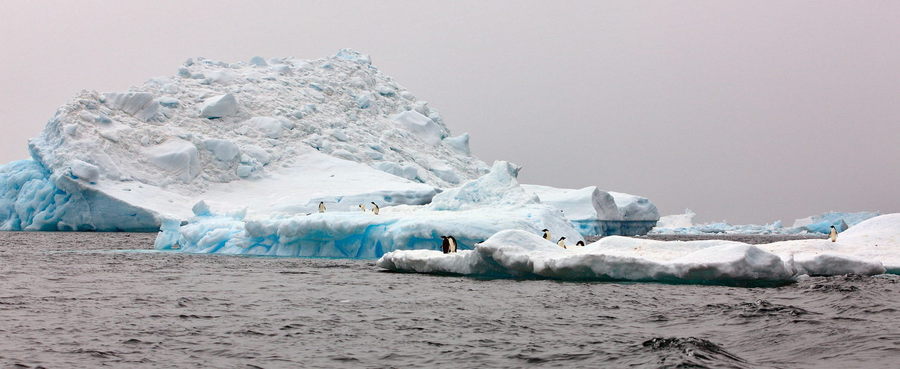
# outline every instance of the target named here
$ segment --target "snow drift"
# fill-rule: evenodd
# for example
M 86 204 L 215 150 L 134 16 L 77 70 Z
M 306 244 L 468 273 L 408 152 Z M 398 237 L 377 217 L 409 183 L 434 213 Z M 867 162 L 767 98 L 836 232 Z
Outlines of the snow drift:
M 825 240 L 806 240 L 781 242 L 763 245 L 752 245 L 729 241 L 658 241 L 612 236 L 584 246 L 563 249 L 531 232 L 509 230 L 497 233 L 474 249 L 454 254 L 448 254 L 427 250 L 397 251 L 386 254 L 377 262 L 378 266 L 389 270 L 424 273 L 444 273 L 496 277 L 549 278 L 567 280 L 611 280 L 656 281 L 681 283 L 746 284 L 786 283 L 801 275 L 832 275 L 854 273 L 867 275 L 900 272 L 900 214 L 889 214 L 864 221 L 841 235 L 836 243 Z

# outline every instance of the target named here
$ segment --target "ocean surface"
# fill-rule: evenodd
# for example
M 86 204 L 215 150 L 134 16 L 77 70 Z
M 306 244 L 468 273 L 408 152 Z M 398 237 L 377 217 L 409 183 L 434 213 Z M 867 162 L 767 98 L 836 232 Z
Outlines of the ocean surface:
M 745 288 L 645 283 L 580 283 L 545 280 L 494 280 L 384 272 L 374 266 L 374 260 L 261 258 L 152 252 L 153 234 L 103 233 L 30 233 L 0 232 L 0 368 L 186 367 L 241 368 L 385 368 L 462 367 L 668 368 L 685 367 L 741 368 L 897 368 L 900 361 L 900 275 L 806 278 L 795 284 L 776 288 Z

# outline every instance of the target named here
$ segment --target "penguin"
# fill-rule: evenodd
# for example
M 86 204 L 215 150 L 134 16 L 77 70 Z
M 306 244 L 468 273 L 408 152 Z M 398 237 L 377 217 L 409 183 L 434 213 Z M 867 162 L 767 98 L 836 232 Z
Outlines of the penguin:
M 458 245 L 456 239 L 452 236 L 448 236 L 447 238 L 449 241 L 449 252 L 452 253 L 456 253 L 458 250 Z
M 442 240 L 442 253 L 447 254 L 449 253 L 450 247 L 450 241 L 448 237 L 446 236 L 441 236 Z
M 562 237 L 558 240 L 557 245 L 565 249 L 567 248 L 565 243 L 566 237 Z
M 375 215 L 378 215 L 380 210 L 379 206 L 374 202 L 371 202 L 371 203 L 373 206 L 372 210 Z
M 585 246 L 585 245 L 584 241 L 578 241 L 576 244 L 576 246 Z
M 318 206 L 318 209 L 319 213 L 324 213 L 326 209 L 324 202 L 321 202 L 321 200 Z
M 366 212 L 366 209 L 364 205 L 363 204 L 359 204 L 359 207 L 362 212 Z
M 838 232 L 833 224 L 831 227 L 830 235 L 829 233 L 829 238 L 831 241 L 832 242 L 836 242 Z
M 547 240 L 551 240 L 551 235 L 549 230 L 548 229 L 544 229 L 542 230 L 543 234 L 543 238 Z

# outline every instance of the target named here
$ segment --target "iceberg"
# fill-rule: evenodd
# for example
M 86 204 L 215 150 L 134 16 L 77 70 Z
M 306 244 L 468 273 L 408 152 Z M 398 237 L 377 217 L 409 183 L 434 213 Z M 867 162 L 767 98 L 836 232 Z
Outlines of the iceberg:
M 190 207 L 202 200 L 218 211 L 228 213 L 245 209 L 249 216 L 287 216 L 311 211 L 320 200 L 337 210 L 375 201 L 383 206 L 428 204 L 437 192 L 487 174 L 489 167 L 468 152 L 468 135 L 452 138 L 439 113 L 373 66 L 368 56 L 345 48 L 332 57 L 313 60 L 253 57 L 249 63 L 228 63 L 201 58 L 187 60 L 175 76 L 154 78 L 125 92 L 101 93 L 85 90 L 57 110 L 40 135 L 29 141 L 30 160 L 0 165 L 0 224 L 3 230 L 94 230 L 157 231 L 166 219 L 185 220 L 193 216 Z
M 382 207 L 379 214 L 359 211 L 356 200 L 334 211 L 330 205 L 325 213 L 313 212 L 313 202 L 308 205 L 309 214 L 297 213 L 281 216 L 248 217 L 244 212 L 209 211 L 205 203 L 196 207 L 195 215 L 183 227 L 175 220 L 164 224 L 156 242 L 156 249 L 196 253 L 212 253 L 244 255 L 365 258 L 374 259 L 394 250 L 440 250 L 442 235 L 453 235 L 457 240 L 461 250 L 470 250 L 499 231 L 514 229 L 540 235 L 542 228 L 552 229 L 554 235 L 566 237 L 571 245 L 584 240 L 567 219 L 551 206 L 540 203 L 536 197 L 522 189 L 515 178 L 520 168 L 512 163 L 497 161 L 486 175 L 455 188 L 436 194 L 429 205 L 403 205 Z
M 681 214 L 677 214 L 664 216 L 660 217 L 655 228 L 688 228 L 694 226 L 693 219 L 697 214 L 689 209 L 685 209 L 685 213 Z
M 455 254 L 445 254 L 429 250 L 400 250 L 387 253 L 377 261 L 376 266 L 393 271 L 509 278 L 545 278 L 565 280 L 611 281 L 615 280 L 738 285 L 760 285 L 790 283 L 802 275 L 834 275 L 850 273 L 865 275 L 900 272 L 900 214 L 890 214 L 867 220 L 846 232 L 834 243 L 827 240 L 786 241 L 762 245 L 751 245 L 738 242 L 717 240 L 699 241 L 658 241 L 616 236 L 606 237 L 585 246 L 563 249 L 531 232 L 508 230 L 497 233 L 474 248 Z
M 838 212 L 830 212 L 822 214 L 794 220 L 793 228 L 803 229 L 809 232 L 826 234 L 830 233 L 830 227 L 835 226 L 839 232 L 843 232 L 848 228 L 857 224 L 867 219 L 880 215 L 878 212 L 858 212 L 854 213 Z
M 657 208 L 649 199 L 639 196 L 616 192 L 601 191 L 596 185 L 579 189 L 567 189 L 536 185 L 522 185 L 526 190 L 538 196 L 541 202 L 551 205 L 561 210 L 576 226 L 583 236 L 603 236 L 616 235 L 631 236 L 647 234 L 656 224 L 659 216 Z
M 779 234 L 784 235 L 807 234 L 828 234 L 832 225 L 841 233 L 852 226 L 881 214 L 874 212 L 864 212 L 850 213 L 832 212 L 795 220 L 793 227 L 784 227 L 781 221 L 776 221 L 772 223 L 763 225 L 734 225 L 724 222 L 719 222 L 703 224 L 693 224 L 693 218 L 696 214 L 688 209 L 684 214 L 671 215 L 662 217 L 655 228 L 651 229 L 650 234 L 681 234 L 688 235 L 721 234 Z

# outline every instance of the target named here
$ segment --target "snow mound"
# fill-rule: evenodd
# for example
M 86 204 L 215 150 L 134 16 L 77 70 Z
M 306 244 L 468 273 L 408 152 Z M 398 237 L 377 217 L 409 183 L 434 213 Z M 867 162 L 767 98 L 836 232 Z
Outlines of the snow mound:
M 563 249 L 533 233 L 513 229 L 499 232 L 470 251 L 447 255 L 432 251 L 396 251 L 385 254 L 377 263 L 379 267 L 396 271 L 427 273 L 445 273 L 480 276 L 528 278 L 549 278 L 565 280 L 617 280 L 748 285 L 792 282 L 798 275 L 833 275 L 851 273 L 867 275 L 900 272 L 900 214 L 890 214 L 865 221 L 841 235 L 836 242 L 817 240 L 788 241 L 762 245 L 753 245 L 723 240 L 695 241 L 657 241 L 613 236 L 604 238 L 586 246 Z
M 265 213 L 271 198 L 281 198 L 283 207 L 300 208 L 313 198 L 356 196 L 371 193 L 383 197 L 407 198 L 400 202 L 388 202 L 384 204 L 425 203 L 440 189 L 478 178 L 489 168 L 462 148 L 465 140 L 453 139 L 439 112 L 371 65 L 370 57 L 345 48 L 332 57 L 313 60 L 255 57 L 248 63 L 227 63 L 201 58 L 187 60 L 175 76 L 154 78 L 125 92 L 104 93 L 85 91 L 58 109 L 41 134 L 28 143 L 32 158 L 43 169 L 29 172 L 45 174 L 43 180 L 66 194 L 71 201 L 87 201 L 86 208 L 98 197 L 113 199 L 151 215 L 137 228 L 125 221 L 121 229 L 142 229 L 158 227 L 162 218 L 184 218 L 190 215 L 190 206 L 203 199 L 222 202 L 234 200 L 233 207 L 248 207 L 251 213 Z M 338 172 L 314 174 L 300 170 L 318 167 L 308 160 L 321 161 L 328 167 L 342 167 Z M 40 208 L 49 204 L 32 198 L 13 199 L 19 203 L 35 200 L 26 206 L 58 214 L 54 209 Z M 0 187 L 1 196 L 8 199 L 21 193 L 18 188 Z M 303 182 L 334 175 L 338 178 L 314 187 Z M 20 224 L 28 216 L 12 221 L 7 207 L 0 222 Z M 70 225 L 61 220 L 58 229 L 69 229 Z M 263 180 L 273 188 L 261 190 Z M 76 187 L 59 182 L 75 180 Z M 287 174 L 303 174 L 297 181 Z M 336 166 L 334 159 L 349 162 Z M 352 177 L 356 184 L 342 183 Z M 6 166 L 7 171 L 24 167 Z

